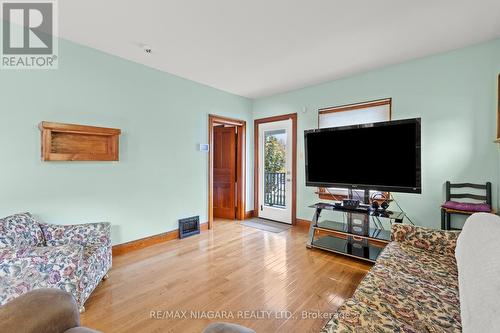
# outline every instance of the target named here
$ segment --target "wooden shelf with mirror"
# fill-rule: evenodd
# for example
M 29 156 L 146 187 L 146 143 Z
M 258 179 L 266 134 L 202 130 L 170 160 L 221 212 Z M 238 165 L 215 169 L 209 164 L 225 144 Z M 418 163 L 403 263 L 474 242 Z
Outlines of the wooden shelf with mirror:
M 119 135 L 122 133 L 120 129 L 80 125 L 49 122 L 43 121 L 38 125 L 41 132 L 41 139 L 42 161 L 119 161 Z

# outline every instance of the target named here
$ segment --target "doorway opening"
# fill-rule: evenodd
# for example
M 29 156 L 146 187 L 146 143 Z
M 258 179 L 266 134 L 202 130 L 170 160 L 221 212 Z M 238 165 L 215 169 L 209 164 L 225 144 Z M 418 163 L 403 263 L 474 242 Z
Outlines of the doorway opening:
M 297 138 L 297 114 L 284 115 L 255 120 L 254 129 L 255 133 L 254 140 L 255 149 L 254 166 L 254 216 L 288 224 L 295 224 L 296 218 L 296 172 Z
M 246 121 L 234 119 L 213 115 L 209 115 L 208 129 L 209 137 L 209 175 L 208 194 L 209 198 L 208 217 L 209 228 L 213 228 L 213 222 L 214 218 L 220 218 L 236 220 L 244 220 L 245 216 L 245 204 L 246 186 L 245 182 L 246 174 L 245 166 L 246 146 Z

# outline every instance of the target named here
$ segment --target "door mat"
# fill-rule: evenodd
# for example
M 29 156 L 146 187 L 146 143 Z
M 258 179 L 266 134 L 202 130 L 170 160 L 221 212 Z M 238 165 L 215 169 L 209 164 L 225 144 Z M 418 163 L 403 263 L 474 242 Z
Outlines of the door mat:
M 241 224 L 246 226 L 251 227 L 258 229 L 275 233 L 279 233 L 287 230 L 291 228 L 292 226 L 293 225 L 276 222 L 275 222 L 259 218 L 251 218 L 253 219 L 246 220 L 242 222 L 241 223 Z

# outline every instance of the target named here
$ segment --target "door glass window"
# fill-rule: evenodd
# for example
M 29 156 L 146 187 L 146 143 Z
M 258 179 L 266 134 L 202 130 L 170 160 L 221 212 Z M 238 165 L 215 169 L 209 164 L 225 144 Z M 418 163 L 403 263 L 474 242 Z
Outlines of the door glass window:
M 285 129 L 279 129 L 281 130 L 266 131 L 264 134 L 264 188 L 264 205 L 278 208 L 282 207 L 286 207 L 285 195 L 286 175 L 286 154 L 287 134 Z

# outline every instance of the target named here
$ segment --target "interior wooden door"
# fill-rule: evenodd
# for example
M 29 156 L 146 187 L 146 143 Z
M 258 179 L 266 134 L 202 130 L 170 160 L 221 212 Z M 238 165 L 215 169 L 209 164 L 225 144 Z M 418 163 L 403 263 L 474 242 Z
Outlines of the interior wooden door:
M 215 126 L 214 129 L 213 180 L 213 216 L 220 218 L 235 219 L 236 211 L 236 144 L 236 127 Z

